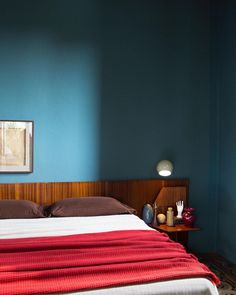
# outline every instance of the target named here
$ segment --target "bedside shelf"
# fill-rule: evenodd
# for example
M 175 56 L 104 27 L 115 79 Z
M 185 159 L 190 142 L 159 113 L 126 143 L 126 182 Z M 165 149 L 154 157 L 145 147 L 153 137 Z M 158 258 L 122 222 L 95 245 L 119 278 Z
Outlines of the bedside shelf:
M 176 225 L 172 227 L 165 225 L 167 224 L 162 224 L 160 225 L 150 225 L 152 228 L 164 233 L 168 234 L 171 239 L 177 242 L 182 244 L 185 248 L 188 248 L 188 233 L 191 232 L 198 231 L 201 229 L 197 227 L 190 227 L 186 226 L 183 224 L 176 224 Z
M 151 225 L 152 228 L 157 229 L 164 232 L 170 233 L 173 232 L 171 233 L 177 232 L 181 232 L 185 231 L 183 232 L 195 231 L 199 231 L 200 229 L 201 228 L 193 227 L 188 227 L 183 224 L 176 224 L 176 225 L 172 227 L 166 225 L 166 224 L 163 224 L 159 225 Z

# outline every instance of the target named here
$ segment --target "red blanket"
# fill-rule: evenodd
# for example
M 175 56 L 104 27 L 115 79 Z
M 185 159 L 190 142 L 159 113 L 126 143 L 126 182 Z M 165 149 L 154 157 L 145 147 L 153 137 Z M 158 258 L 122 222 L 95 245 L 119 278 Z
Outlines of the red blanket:
M 219 280 L 206 266 L 198 262 L 195 257 L 187 253 L 181 245 L 173 242 L 167 236 L 156 231 L 142 230 L 131 230 L 89 234 L 85 234 L 57 237 L 32 238 L 10 239 L 0 241 L 0 295 L 9 295 L 44 294 L 56 292 L 68 292 L 73 291 L 141 283 L 165 280 L 195 277 L 208 277 L 213 283 L 218 284 Z

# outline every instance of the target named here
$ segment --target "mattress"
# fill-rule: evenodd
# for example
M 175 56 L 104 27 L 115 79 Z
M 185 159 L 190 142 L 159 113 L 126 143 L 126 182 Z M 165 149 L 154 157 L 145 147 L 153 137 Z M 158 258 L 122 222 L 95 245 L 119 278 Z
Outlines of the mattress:
M 104 232 L 122 230 L 153 230 L 144 223 L 141 219 L 134 215 L 130 215 L 114 215 L 104 216 L 82 217 L 69 217 L 51 218 L 29 219 L 10 219 L 0 220 L 0 239 L 14 238 L 31 237 L 56 236 L 61 236 L 86 233 Z M 169 294 L 182 295 L 186 294 L 201 295 L 214 295 L 218 294 L 217 288 L 208 280 L 204 278 L 194 278 L 192 279 L 183 279 L 167 281 L 117 287 L 96 290 L 84 291 L 69 293 L 75 295 L 92 295 L 105 294 L 116 295 L 120 294 L 151 295 L 165 295 Z

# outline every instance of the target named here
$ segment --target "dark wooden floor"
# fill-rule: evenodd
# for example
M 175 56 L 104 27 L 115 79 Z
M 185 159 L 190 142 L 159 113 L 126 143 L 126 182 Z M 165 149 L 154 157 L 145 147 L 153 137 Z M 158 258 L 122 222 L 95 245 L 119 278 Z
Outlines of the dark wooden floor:
M 198 257 L 200 261 L 204 263 L 220 278 L 221 282 L 221 284 L 218 289 L 220 295 L 236 295 L 236 265 L 227 260 L 223 257 L 217 254 L 209 253 L 205 254 L 197 254 Z

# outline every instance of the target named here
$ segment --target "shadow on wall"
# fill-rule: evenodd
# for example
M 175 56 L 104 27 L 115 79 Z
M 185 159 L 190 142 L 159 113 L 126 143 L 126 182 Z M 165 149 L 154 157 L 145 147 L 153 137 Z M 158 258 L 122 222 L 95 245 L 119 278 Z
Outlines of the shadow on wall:
M 110 178 L 114 179 L 127 178 L 149 178 L 157 177 L 155 166 L 158 159 L 163 158 L 168 158 L 178 162 L 178 168 L 172 177 L 182 177 L 188 175 L 193 164 L 197 170 L 199 157 L 205 158 L 206 146 L 203 142 L 208 141 L 208 108 L 203 109 L 202 105 L 208 100 L 208 57 L 199 53 L 208 49 L 204 42 L 209 37 L 205 29 L 207 15 L 202 15 L 202 6 L 208 11 L 207 4 L 202 2 L 197 4 L 192 1 L 184 1 L 177 4 L 175 0 L 170 2 L 164 1 L 136 1 L 134 6 L 132 1 L 102 1 L 102 48 L 101 110 L 100 147 L 100 175 L 102 179 Z M 198 130 L 202 130 L 197 139 L 196 136 Z M 201 112 L 201 120 L 198 119 Z M 199 81 L 200 75 L 203 80 Z

